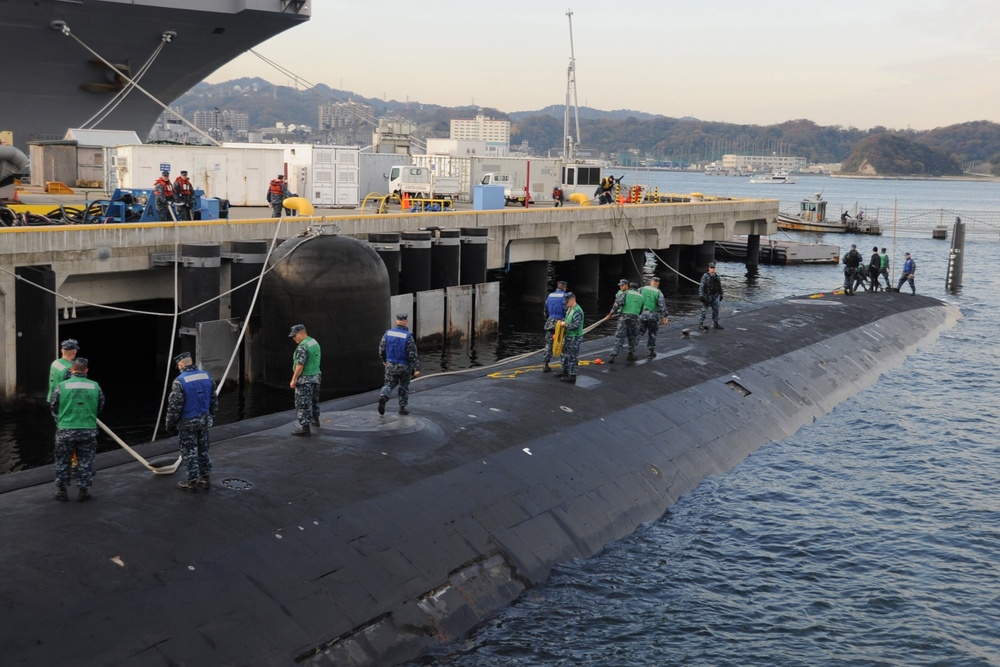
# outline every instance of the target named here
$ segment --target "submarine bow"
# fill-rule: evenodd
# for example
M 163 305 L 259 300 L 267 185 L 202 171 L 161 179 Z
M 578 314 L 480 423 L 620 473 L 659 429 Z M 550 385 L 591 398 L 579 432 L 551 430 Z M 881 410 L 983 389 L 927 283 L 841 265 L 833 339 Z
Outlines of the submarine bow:
M 661 514 L 707 476 L 728 470 L 766 442 L 786 437 L 864 388 L 959 318 L 957 309 L 931 298 L 892 293 L 852 300 L 830 295 L 784 299 L 728 317 L 726 331 L 680 337 L 676 324 L 661 329 L 657 358 L 612 366 L 589 363 L 612 346 L 609 338 L 584 343 L 577 385 L 561 384 L 535 362 L 458 376 L 432 377 L 413 385 L 408 415 L 377 416 L 374 392 L 323 403 L 322 427 L 308 440 L 289 436 L 292 411 L 213 429 L 214 490 L 196 495 L 178 493 L 170 480 L 152 476 L 112 455 L 101 455 L 91 503 L 55 503 L 48 471 L 16 473 L 0 486 L 4 529 L 0 549 L 0 639 L 6 665 L 49 664 L 106 665 L 248 664 L 390 665 L 414 658 L 428 646 L 460 636 L 568 559 L 587 557 Z

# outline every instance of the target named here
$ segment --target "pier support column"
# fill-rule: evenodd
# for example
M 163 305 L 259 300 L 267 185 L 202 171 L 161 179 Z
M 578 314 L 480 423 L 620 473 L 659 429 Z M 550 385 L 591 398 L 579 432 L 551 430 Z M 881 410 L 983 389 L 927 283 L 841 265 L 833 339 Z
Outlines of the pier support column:
M 643 273 L 646 259 L 645 249 L 633 249 L 626 252 L 623 258 L 623 277 L 627 279 L 631 282 L 635 282 L 641 286 L 644 282 L 643 277 Z
M 443 289 L 459 285 L 460 269 L 460 229 L 438 229 L 433 232 L 431 240 L 431 289 Z
M 487 279 L 488 251 L 488 235 L 489 229 L 485 227 L 462 227 L 460 239 L 460 285 L 475 285 L 485 283 Z
M 620 279 L 624 277 L 623 270 L 623 255 L 600 255 L 600 274 L 599 281 L 607 286 L 611 286 L 612 289 L 617 290 L 617 284 Z
M 431 233 L 427 231 L 404 231 L 400 234 L 401 251 L 400 249 L 401 268 L 399 279 L 399 290 L 402 295 L 431 290 Z
M 576 257 L 575 262 L 575 281 L 570 283 L 570 290 L 580 295 L 589 297 L 598 295 L 600 278 L 601 256 L 596 254 L 589 254 Z
M 48 388 L 48 366 L 58 355 L 58 315 L 55 296 L 38 288 L 56 291 L 56 274 L 49 265 L 15 267 L 14 272 L 20 280 L 15 281 L 13 299 L 7 303 L 9 309 L 13 303 L 15 311 L 14 318 L 16 333 L 11 345 L 16 347 L 16 393 L 45 400 Z
M 548 271 L 548 263 L 544 261 L 517 262 L 511 266 L 511 276 L 520 293 L 522 302 L 535 303 L 543 303 L 547 295 Z
M 195 354 L 195 333 L 199 322 L 220 320 L 220 306 L 217 298 L 221 291 L 221 250 L 219 244 L 181 244 L 178 275 L 180 285 L 179 310 L 184 311 L 203 303 L 200 307 L 180 315 L 179 322 L 180 333 L 188 335 L 181 338 L 180 351 L 185 351 Z
M 756 273 L 759 267 L 760 249 L 760 234 L 750 234 L 747 238 L 746 265 L 749 272 Z
M 265 241 L 233 241 L 231 249 L 232 257 L 232 264 L 230 272 L 231 289 L 249 281 L 256 281 L 260 276 L 267 253 L 269 244 Z M 230 316 L 243 320 L 250 315 L 250 308 L 256 288 L 256 282 L 251 282 L 231 293 L 230 298 Z M 260 316 L 259 298 L 253 316 Z
M 400 232 L 386 232 L 384 233 L 368 233 L 368 242 L 373 248 L 382 260 L 387 270 L 391 297 L 399 294 L 400 254 Z
M 708 264 L 715 260 L 715 240 L 710 241 L 705 241 L 697 247 L 697 251 L 695 268 L 696 272 L 701 273 L 707 272 Z

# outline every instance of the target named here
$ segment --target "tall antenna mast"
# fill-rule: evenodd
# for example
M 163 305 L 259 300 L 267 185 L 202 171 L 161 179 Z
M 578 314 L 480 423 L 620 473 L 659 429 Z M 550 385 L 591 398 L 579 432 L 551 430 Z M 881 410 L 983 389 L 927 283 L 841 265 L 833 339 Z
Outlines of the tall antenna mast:
M 580 143 L 580 134 L 578 104 L 575 72 L 576 68 L 572 28 L 572 17 L 573 13 L 570 8 L 566 14 L 569 20 L 571 55 L 567 73 L 567 85 L 564 116 L 563 155 L 566 162 L 573 160 L 574 147 Z M 575 136 L 570 135 L 570 115 L 571 93 L 575 119 Z

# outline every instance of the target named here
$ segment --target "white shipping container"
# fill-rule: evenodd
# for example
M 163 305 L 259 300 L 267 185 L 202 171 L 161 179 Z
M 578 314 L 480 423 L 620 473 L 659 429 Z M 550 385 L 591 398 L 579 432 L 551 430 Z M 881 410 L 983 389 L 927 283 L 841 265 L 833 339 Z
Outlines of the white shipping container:
M 107 148 L 110 157 L 106 162 L 114 176 L 111 186 L 133 189 L 138 188 L 151 189 L 164 167 L 169 168 L 171 180 L 175 180 L 182 170 L 186 170 L 195 188 L 203 190 L 207 196 L 228 199 L 231 206 L 267 206 L 266 197 L 270 181 L 279 173 L 284 172 L 284 159 L 282 149 L 273 147 L 223 146 L 130 145 Z
M 485 173 L 505 173 L 511 176 L 512 191 L 522 193 L 527 184 L 533 203 L 552 202 L 552 189 L 561 183 L 563 161 L 558 158 L 476 157 L 471 158 L 471 177 L 473 185 L 480 184 Z M 529 162 L 530 164 L 530 183 L 526 183 L 529 177 Z
M 282 150 L 289 191 L 307 199 L 316 207 L 356 207 L 359 203 L 358 185 L 359 181 L 359 147 L 310 144 L 253 144 L 252 147 L 268 147 Z M 243 147 L 249 144 L 229 143 L 226 147 Z

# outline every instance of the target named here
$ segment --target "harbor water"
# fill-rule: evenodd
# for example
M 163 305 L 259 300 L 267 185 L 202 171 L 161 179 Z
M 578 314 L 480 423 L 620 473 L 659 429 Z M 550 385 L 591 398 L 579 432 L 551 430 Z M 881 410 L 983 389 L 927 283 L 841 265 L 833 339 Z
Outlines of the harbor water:
M 861 393 L 788 439 L 769 443 L 729 472 L 706 480 L 661 518 L 591 558 L 557 566 L 546 583 L 531 590 L 463 641 L 441 647 L 413 664 L 479 667 L 568 665 L 749 666 L 1000 666 L 1000 505 L 995 492 L 1000 471 L 1000 401 L 997 397 L 1000 339 L 995 323 L 1000 304 L 1000 242 L 993 236 L 969 239 L 964 287 L 954 296 L 944 292 L 948 244 L 925 237 L 896 238 L 898 254 L 909 250 L 917 261 L 917 290 L 955 304 L 964 314 L 958 325 Z M 727 292 L 746 302 L 833 287 L 841 280 L 839 267 L 763 267 L 755 285 L 748 284 L 736 264 L 720 264 Z M 851 181 L 860 190 L 878 192 L 891 203 L 895 187 L 931 202 L 947 200 L 953 189 L 977 192 L 977 200 L 948 204 L 955 209 L 999 210 L 1000 185 L 993 183 L 952 184 L 899 181 Z M 893 238 L 816 236 L 825 243 L 857 243 L 866 259 L 873 245 L 890 245 Z M 844 358 L 862 374 L 864 365 Z M 748 335 L 726 329 L 726 336 Z
M 995 316 L 1000 306 L 1000 230 L 968 239 L 964 287 L 954 295 L 944 291 L 949 244 L 923 235 L 870 237 L 787 235 L 844 246 L 856 242 L 866 259 L 873 245 L 889 247 L 896 277 L 906 250 L 918 261 L 917 292 L 944 299 L 963 311 L 958 325 L 865 391 L 787 439 L 767 444 L 732 471 L 706 480 L 661 518 L 591 558 L 557 566 L 548 582 L 531 590 L 466 638 L 437 649 L 413 664 L 466 666 L 611 665 L 746 666 L 805 665 L 1000 665 L 1000 504 L 993 493 L 1000 470 L 1000 401 L 994 388 L 1000 374 Z M 752 186 L 745 179 L 654 173 L 663 191 L 781 198 L 783 210 L 821 190 L 832 206 L 893 207 L 1000 211 L 1000 183 L 800 179 L 796 185 Z M 840 266 L 762 267 L 753 277 L 738 263 L 721 263 L 719 270 L 726 294 L 722 315 L 782 296 L 832 290 L 843 282 Z M 501 334 L 496 343 L 423 355 L 425 370 L 455 370 L 542 347 L 540 306 L 522 303 L 507 291 L 502 297 Z M 125 363 L 109 352 L 101 369 L 109 408 L 104 420 L 130 443 L 150 437 L 164 377 L 135 378 L 107 367 Z M 50 454 L 51 430 L 44 410 L 1 415 L 0 464 L 5 471 L 43 463 Z M 255 387 L 223 398 L 222 422 L 291 409 L 291 394 Z M 699 308 L 695 285 L 681 278 L 668 288 L 672 324 L 694 326 Z M 607 313 L 613 287 L 584 306 L 589 324 Z M 661 333 L 660 351 L 677 344 L 677 327 Z M 746 340 L 754 334 L 731 327 L 713 334 Z M 120 343 L 109 339 L 100 348 L 113 352 Z M 858 360 L 842 360 L 865 373 Z M 590 335 L 611 333 L 611 324 Z

